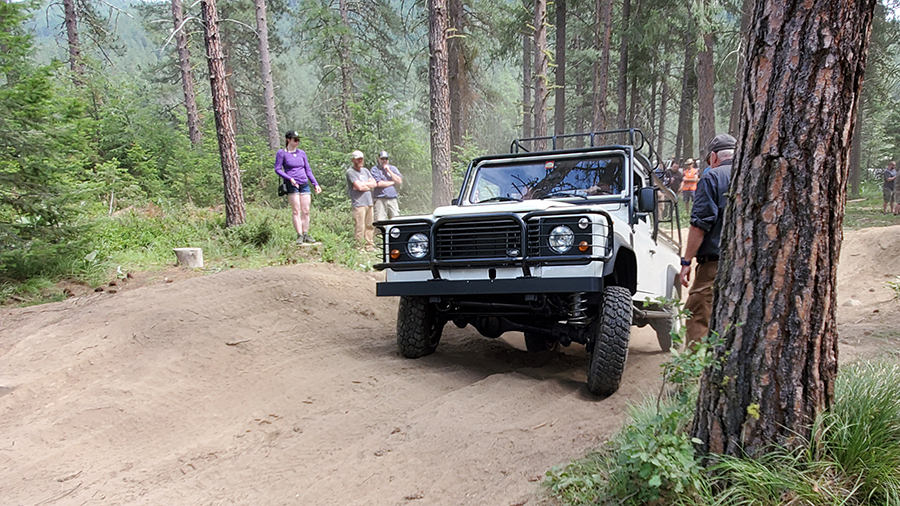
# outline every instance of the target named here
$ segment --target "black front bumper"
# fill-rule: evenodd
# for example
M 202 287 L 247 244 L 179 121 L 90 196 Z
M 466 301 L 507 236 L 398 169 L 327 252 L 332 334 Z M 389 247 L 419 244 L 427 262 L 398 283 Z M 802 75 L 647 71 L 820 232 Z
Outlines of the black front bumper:
M 500 294 L 536 294 L 586 292 L 601 292 L 603 288 L 603 279 L 598 277 L 553 278 L 521 277 L 516 279 L 474 280 L 456 280 L 434 279 L 422 281 L 398 282 L 378 282 L 376 288 L 376 296 L 448 296 L 471 295 Z

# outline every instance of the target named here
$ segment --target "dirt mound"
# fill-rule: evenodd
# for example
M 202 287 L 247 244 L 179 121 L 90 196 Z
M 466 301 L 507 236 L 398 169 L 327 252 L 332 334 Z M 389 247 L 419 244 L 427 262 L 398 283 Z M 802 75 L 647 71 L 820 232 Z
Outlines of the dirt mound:
M 396 298 L 374 298 L 374 284 L 381 274 L 350 272 L 324 263 L 254 270 L 234 270 L 178 281 L 134 288 L 140 275 L 116 292 L 92 292 L 63 302 L 0 312 L 0 495 L 4 504 L 290 504 L 321 505 L 470 504 L 542 504 L 547 501 L 537 483 L 549 467 L 577 457 L 612 434 L 620 426 L 627 404 L 659 389 L 659 364 L 666 359 L 651 330 L 634 328 L 623 384 L 618 393 L 602 401 L 588 394 L 584 385 L 587 355 L 577 344 L 561 352 L 526 353 L 520 333 L 492 341 L 448 324 L 438 352 L 419 361 L 400 358 L 395 345 Z M 883 289 L 883 264 L 896 265 L 896 243 L 887 230 L 848 234 L 842 266 L 840 294 L 853 294 L 871 285 L 875 292 L 861 292 L 862 307 L 840 308 L 842 360 L 896 348 L 900 322 L 897 305 Z M 866 284 L 859 279 L 879 275 Z

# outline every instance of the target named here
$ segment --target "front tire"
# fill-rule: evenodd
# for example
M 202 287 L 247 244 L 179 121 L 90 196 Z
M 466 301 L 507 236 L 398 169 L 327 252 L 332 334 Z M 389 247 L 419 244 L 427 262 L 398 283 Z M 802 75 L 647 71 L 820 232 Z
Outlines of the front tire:
M 614 393 L 619 387 L 626 363 L 632 323 L 633 311 L 631 293 L 626 287 L 611 286 L 604 289 L 599 323 L 598 323 L 591 353 L 587 379 L 588 390 L 597 395 L 608 396 Z
M 434 304 L 428 302 L 428 297 L 408 296 L 402 296 L 399 301 L 397 323 L 397 338 L 398 350 L 402 356 L 413 359 L 420 358 L 434 353 L 440 340 L 443 328 L 445 322 L 438 317 L 437 310 Z

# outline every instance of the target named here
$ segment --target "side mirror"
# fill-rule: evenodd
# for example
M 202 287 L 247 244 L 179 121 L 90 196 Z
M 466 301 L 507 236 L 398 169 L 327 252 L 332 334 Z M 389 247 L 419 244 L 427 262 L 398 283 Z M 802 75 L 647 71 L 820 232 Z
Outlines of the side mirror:
M 637 211 L 643 213 L 652 213 L 656 209 L 657 203 L 657 189 L 654 187 L 644 187 L 639 189 L 637 197 Z
M 458 205 L 458 198 L 453 198 L 451 201 L 451 205 Z

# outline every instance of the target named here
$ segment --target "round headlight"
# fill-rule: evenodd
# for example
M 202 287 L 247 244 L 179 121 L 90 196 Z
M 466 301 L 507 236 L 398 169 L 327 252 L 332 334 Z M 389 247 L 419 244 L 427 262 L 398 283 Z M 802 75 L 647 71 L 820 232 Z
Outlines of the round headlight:
M 574 232 L 569 227 L 564 225 L 561 225 L 554 228 L 549 235 L 548 243 L 551 250 L 558 254 L 562 254 L 566 252 L 573 246 L 575 238 Z
M 396 227 L 393 227 L 390 231 L 390 237 L 394 239 L 396 239 L 400 237 L 400 229 Z
M 428 238 L 424 233 L 415 233 L 409 239 L 407 245 L 407 251 L 410 256 L 417 259 L 421 259 L 427 255 L 429 243 Z

